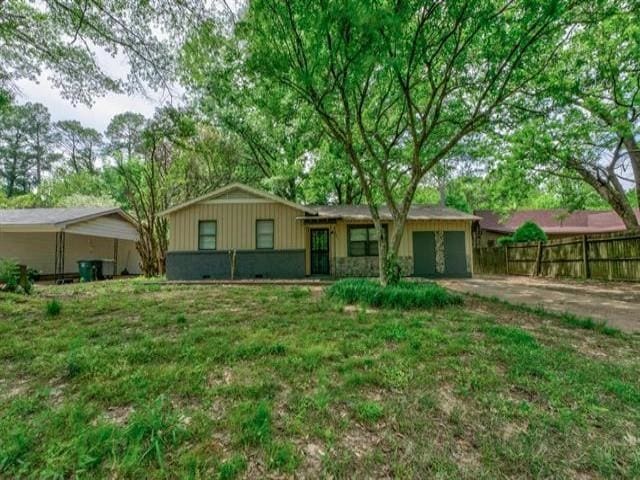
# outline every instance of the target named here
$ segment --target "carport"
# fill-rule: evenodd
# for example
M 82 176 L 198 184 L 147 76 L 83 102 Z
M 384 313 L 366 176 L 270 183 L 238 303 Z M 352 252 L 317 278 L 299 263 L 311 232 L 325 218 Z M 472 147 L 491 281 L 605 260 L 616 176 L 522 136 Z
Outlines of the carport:
M 108 259 L 113 261 L 115 275 L 124 271 L 133 274 L 139 273 L 139 258 L 136 248 L 138 235 L 133 218 L 119 208 L 88 207 L 78 208 L 54 208 L 10 209 L 0 210 L 0 258 L 8 258 L 38 271 L 45 278 L 59 279 L 77 276 L 77 261 L 85 259 Z

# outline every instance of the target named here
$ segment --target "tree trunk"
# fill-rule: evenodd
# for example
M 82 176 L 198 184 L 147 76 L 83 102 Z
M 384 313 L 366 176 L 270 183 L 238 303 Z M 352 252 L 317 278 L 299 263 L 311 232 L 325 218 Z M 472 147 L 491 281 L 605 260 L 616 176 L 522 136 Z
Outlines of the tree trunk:
M 623 142 L 628 153 L 634 177 L 635 188 L 635 192 L 637 200 L 638 205 L 640 208 L 640 148 L 637 143 L 634 137 L 625 137 Z
M 379 278 L 380 283 L 384 287 L 389 284 L 388 253 L 388 241 L 384 226 L 379 218 L 373 220 L 375 225 L 378 239 L 378 256 Z
M 640 229 L 637 218 L 633 209 L 626 196 L 622 187 L 616 188 L 609 182 L 594 173 L 578 163 L 575 163 L 571 166 L 578 172 L 585 182 L 592 186 L 598 193 L 622 219 L 627 229 L 634 231 Z

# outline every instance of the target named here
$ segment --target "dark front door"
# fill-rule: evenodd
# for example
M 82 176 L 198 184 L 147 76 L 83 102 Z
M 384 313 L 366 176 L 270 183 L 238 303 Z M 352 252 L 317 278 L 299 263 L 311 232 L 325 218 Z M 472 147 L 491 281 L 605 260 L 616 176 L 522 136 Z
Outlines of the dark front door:
M 329 229 L 313 229 L 309 231 L 311 235 L 310 239 L 311 267 L 311 275 L 330 275 L 329 246 Z

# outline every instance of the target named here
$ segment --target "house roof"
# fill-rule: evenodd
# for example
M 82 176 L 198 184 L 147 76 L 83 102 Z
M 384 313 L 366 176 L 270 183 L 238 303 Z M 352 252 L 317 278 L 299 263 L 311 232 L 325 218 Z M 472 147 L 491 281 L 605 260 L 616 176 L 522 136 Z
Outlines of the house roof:
M 432 205 L 427 205 L 417 204 L 410 207 L 407 220 L 430 220 L 434 219 L 443 220 L 474 220 L 479 219 L 479 217 L 447 207 L 443 207 Z M 344 205 L 326 206 L 325 205 L 312 207 L 316 210 L 318 216 L 325 218 L 351 220 L 371 220 L 372 217 L 368 205 Z M 385 205 L 379 208 L 379 213 L 382 220 L 391 220 L 392 218 L 390 211 Z
M 581 234 L 614 232 L 626 230 L 626 226 L 618 214 L 613 211 L 582 210 L 571 212 L 565 209 L 550 209 L 548 210 L 523 210 L 515 212 L 505 218 L 501 218 L 499 214 L 489 210 L 479 210 L 474 213 L 480 217 L 479 227 L 484 230 L 500 233 L 512 233 L 523 223 L 527 221 L 533 221 L 549 234 Z M 640 222 L 640 210 L 636 209 L 636 216 Z
M 53 229 L 59 229 L 71 224 L 87 221 L 98 217 L 115 214 L 120 216 L 125 220 L 131 223 L 135 223 L 132 217 L 127 214 L 120 208 L 108 207 L 75 207 L 71 208 L 35 208 L 13 209 L 0 209 L 0 227 L 15 229 L 25 227 L 49 227 Z
M 333 206 L 325 205 L 307 206 L 298 204 L 261 190 L 256 189 L 240 183 L 233 183 L 202 196 L 175 206 L 163 211 L 160 215 L 166 215 L 199 203 L 219 197 L 223 198 L 228 194 L 236 190 L 242 191 L 251 195 L 286 205 L 302 212 L 306 215 L 297 218 L 299 219 L 320 218 L 354 220 L 372 220 L 368 205 L 339 205 Z M 413 205 L 410 210 L 407 220 L 428 220 L 432 219 L 449 220 L 475 220 L 480 218 L 451 208 L 428 205 Z M 380 207 L 379 212 L 383 220 L 391 220 L 391 215 L 388 207 Z
M 195 204 L 211 199 L 222 196 L 234 190 L 238 190 L 243 191 L 252 195 L 283 204 L 306 213 L 314 214 L 315 212 L 310 208 L 287 200 L 267 192 L 253 188 L 241 183 L 233 183 L 204 195 L 172 207 L 161 212 L 160 215 L 163 216 L 183 209 Z

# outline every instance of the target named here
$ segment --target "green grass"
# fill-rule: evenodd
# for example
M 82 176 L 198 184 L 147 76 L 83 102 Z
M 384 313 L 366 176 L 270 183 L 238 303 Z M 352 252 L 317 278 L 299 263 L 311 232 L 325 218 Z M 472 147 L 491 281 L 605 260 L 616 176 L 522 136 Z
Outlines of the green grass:
M 46 312 L 48 316 L 56 316 L 60 314 L 62 307 L 61 303 L 56 299 L 53 299 L 46 303 Z
M 399 284 L 382 287 L 378 281 L 363 279 L 344 279 L 336 282 L 329 287 L 327 292 L 330 297 L 352 304 L 362 304 L 375 307 L 398 309 L 408 309 L 442 307 L 453 305 L 460 305 L 463 301 L 460 295 L 453 293 L 434 283 L 401 281 Z
M 385 477 L 418 478 L 636 478 L 640 475 L 640 337 L 632 335 L 602 335 L 601 331 L 578 328 L 547 312 L 518 310 L 503 304 L 468 297 L 464 304 L 435 309 L 350 309 L 318 289 L 277 286 L 182 286 L 118 281 L 60 286 L 40 286 L 32 296 L 1 294 L 0 308 L 0 478 L 256 478 L 275 477 L 342 478 Z M 54 297 L 63 307 L 57 316 L 46 315 L 47 305 Z

